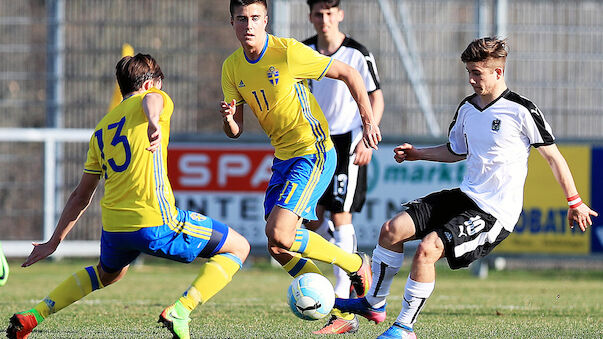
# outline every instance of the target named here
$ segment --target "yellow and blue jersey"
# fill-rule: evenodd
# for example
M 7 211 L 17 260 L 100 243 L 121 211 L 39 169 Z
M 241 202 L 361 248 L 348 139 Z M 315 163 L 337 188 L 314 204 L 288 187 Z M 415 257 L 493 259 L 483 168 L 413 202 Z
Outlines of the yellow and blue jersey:
M 332 58 L 320 54 L 302 43 L 290 38 L 283 38 L 267 35 L 266 42 L 259 58 L 252 61 L 247 58 L 242 48 L 238 49 L 224 61 L 222 71 L 222 86 L 225 102 L 231 102 L 234 98 L 238 105 L 247 103 L 256 116 L 262 128 L 269 137 L 274 148 L 276 157 L 283 160 L 311 154 L 324 153 L 333 147 L 326 118 L 308 87 L 307 79 L 321 80 L 332 63 Z
M 167 174 L 167 149 L 170 132 L 170 119 L 173 112 L 173 102 L 165 92 L 152 88 L 146 92 L 128 97 L 102 118 L 97 125 L 89 143 L 89 147 L 84 173 L 96 174 L 105 179 L 105 194 L 101 201 L 103 230 L 113 232 L 122 232 L 135 231 L 143 227 L 150 227 L 171 224 L 178 212 L 175 206 L 175 200 Z M 165 102 L 159 121 L 161 127 L 162 137 L 161 147 L 153 153 L 146 150 L 149 144 L 147 133 L 148 122 L 142 107 L 142 101 L 145 95 L 152 92 L 161 94 Z

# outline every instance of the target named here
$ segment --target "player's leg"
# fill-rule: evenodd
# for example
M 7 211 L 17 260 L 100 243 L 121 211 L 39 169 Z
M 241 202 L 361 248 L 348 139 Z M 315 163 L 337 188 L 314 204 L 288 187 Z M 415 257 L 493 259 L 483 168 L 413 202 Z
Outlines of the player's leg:
M 357 254 L 348 253 L 311 231 L 296 227 L 301 222 L 299 217 L 291 211 L 280 206 L 275 206 L 271 212 L 266 225 L 266 233 L 270 247 L 276 247 L 301 254 L 302 257 L 318 260 L 328 263 L 332 263 L 341 267 L 349 273 L 358 271 L 361 267 L 363 263 L 362 257 Z
M 286 251 L 298 253 L 303 257 L 336 264 L 348 272 L 355 273 L 364 267 L 368 267 L 368 262 L 363 266 L 363 258 L 359 255 L 347 253 L 315 233 L 306 229 L 298 228 L 302 218 L 310 220 L 316 220 L 316 205 L 318 200 L 331 180 L 335 167 L 335 152 L 333 148 L 329 152 L 283 160 L 275 159 L 273 166 L 273 174 L 266 194 L 265 205 L 265 213 L 267 217 L 266 232 L 269 247 L 276 247 Z M 282 264 L 286 264 L 285 260 L 275 258 Z
M 335 240 L 333 243 L 345 251 L 351 253 L 355 253 L 357 250 L 357 242 L 356 235 L 352 221 L 352 214 L 348 212 L 332 213 L 332 219 L 335 226 L 334 236 Z M 336 282 L 334 288 L 336 295 L 341 298 L 349 298 L 350 294 L 350 280 L 345 271 L 335 265 L 333 269 L 335 274 Z
M 467 197 L 460 193 L 454 203 L 447 204 L 457 206 L 451 210 L 458 214 L 436 229 L 425 236 L 417 249 L 406 285 L 402 305 L 402 309 L 395 322 L 384 334 L 386 339 L 388 333 L 409 335 L 413 334 L 412 329 L 422 308 L 434 289 L 435 283 L 435 262 L 445 256 L 451 269 L 466 267 L 472 262 L 484 256 L 488 253 L 509 234 L 494 217 L 480 209 Z
M 190 286 L 179 300 L 185 308 L 191 311 L 200 304 L 204 304 L 226 286 L 232 279 L 235 274 L 240 270 L 248 255 L 250 250 L 250 246 L 246 238 L 241 235 L 231 228 L 228 228 L 228 233 L 224 242 L 220 249 L 210 256 L 208 261 L 202 265 L 197 276 L 193 281 Z
M 136 251 L 123 251 L 119 249 L 120 241 L 129 242 L 130 232 L 103 232 L 101 239 L 101 257 L 98 265 L 86 267 L 74 273 L 55 288 L 39 303 L 29 310 L 15 314 L 11 317 L 7 335 L 11 338 L 19 338 L 27 336 L 34 328 L 49 316 L 76 302 L 92 292 L 105 287 L 121 279 L 127 272 L 129 263 L 137 257 L 140 252 Z
M 332 223 L 334 227 L 333 235 L 335 245 L 352 254 L 357 251 L 357 241 L 352 216 L 352 212 L 360 212 L 365 200 L 367 187 L 366 174 L 367 167 L 354 164 L 356 146 L 362 139 L 362 130 L 359 128 L 347 133 L 331 136 L 337 152 L 337 166 L 331 183 L 319 201 L 319 205 L 324 205 L 326 210 L 330 212 Z M 320 334 L 345 333 L 355 333 L 359 327 L 359 322 L 355 314 L 342 312 L 338 309 L 334 308 L 326 325 L 320 330 L 313 333 Z M 356 297 L 354 288 L 350 289 L 351 282 L 346 272 L 337 266 L 333 266 L 335 281 L 334 288 L 337 298 L 349 298 L 351 293 L 353 297 Z
M 154 255 L 190 264 L 197 256 L 210 259 L 202 265 L 198 274 L 189 287 L 176 302 L 165 308 L 161 313 L 158 321 L 168 328 L 175 338 L 190 338 L 189 330 L 190 312 L 200 304 L 204 304 L 230 282 L 235 273 L 239 271 L 248 255 L 250 247 L 248 241 L 241 235 L 223 223 L 195 212 L 178 210 L 177 218 L 172 223 L 155 228 L 149 236 L 151 240 L 148 244 L 145 252 Z
M 268 252 L 283 268 L 290 276 L 294 278 L 305 273 L 317 273 L 322 275 L 321 271 L 311 259 L 305 258 L 299 253 L 288 251 L 277 245 L 271 244 L 269 241 L 268 246 Z M 302 219 L 298 218 L 296 229 L 300 226 Z
M 20 338 L 27 335 L 38 325 L 49 316 L 59 311 L 84 297 L 90 293 L 105 286 L 100 277 L 103 272 L 98 266 L 89 266 L 81 270 L 74 273 L 65 280 L 49 293 L 49 295 L 31 309 L 14 314 L 10 320 L 10 324 L 7 330 L 7 334 L 9 338 Z M 106 282 L 113 282 L 118 280 L 123 275 L 119 271 L 118 275 L 111 278 L 105 276 Z M 128 268 L 124 268 L 124 273 Z
M 372 284 L 365 298 L 351 299 L 336 298 L 335 307 L 345 312 L 355 313 L 363 316 L 368 319 L 377 323 L 384 321 L 386 316 L 386 298 L 390 291 L 394 276 L 398 273 L 404 259 L 403 246 L 404 242 L 414 239 L 415 231 L 414 223 L 407 212 L 401 212 L 386 222 L 382 225 L 378 244 L 373 252 L 371 270 L 372 268 Z
M 394 324 L 387 330 L 383 333 L 382 338 L 401 338 L 406 337 L 411 338 L 415 337 L 413 327 L 418 315 L 424 306 L 426 301 L 434 290 L 435 284 L 435 263 L 445 255 L 443 243 L 437 232 L 432 232 L 424 237 L 418 247 L 412 262 L 411 272 L 406 282 L 402 304 L 402 308 Z
M 355 233 L 352 223 L 352 215 L 348 212 L 341 212 L 335 213 L 331 212 L 331 218 L 335 226 L 334 235 L 334 244 L 349 253 L 355 253 L 357 249 Z M 354 333 L 358 331 L 359 327 L 359 322 L 355 314 L 343 312 L 336 308 L 332 308 L 331 315 L 326 324 L 320 329 L 312 333 L 317 334 L 333 334 Z M 351 291 L 354 291 L 353 295 L 356 296 L 354 289 L 351 289 L 351 282 L 347 272 L 337 266 L 333 266 L 333 270 L 335 277 L 334 289 L 336 297 L 341 298 L 349 298 Z M 328 188 L 325 194 L 330 193 Z

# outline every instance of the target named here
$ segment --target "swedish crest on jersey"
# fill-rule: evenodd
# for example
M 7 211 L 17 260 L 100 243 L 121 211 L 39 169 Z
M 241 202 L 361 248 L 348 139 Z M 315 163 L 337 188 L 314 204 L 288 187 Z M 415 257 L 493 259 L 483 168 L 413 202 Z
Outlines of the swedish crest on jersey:
M 193 212 L 194 213 L 190 213 L 191 220 L 192 219 L 196 221 L 202 221 L 208 219 L 205 216 L 199 213 Z
M 275 86 L 278 84 L 279 78 L 279 71 L 274 66 L 270 66 L 267 72 L 267 75 L 268 79 L 273 86 Z
M 496 119 L 492 121 L 492 124 L 491 129 L 494 131 L 499 131 L 500 129 L 501 120 L 497 119 Z

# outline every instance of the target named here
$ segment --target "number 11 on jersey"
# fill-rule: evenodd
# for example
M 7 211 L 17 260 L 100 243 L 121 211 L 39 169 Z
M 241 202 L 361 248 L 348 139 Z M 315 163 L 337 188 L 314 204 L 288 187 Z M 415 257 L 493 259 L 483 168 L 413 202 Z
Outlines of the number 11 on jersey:
M 265 93 L 266 92 L 262 89 L 260 89 L 261 94 L 263 98 L 263 100 L 265 104 L 265 109 L 268 110 L 269 110 L 269 106 Z M 252 91 L 252 92 L 261 111 L 265 111 L 264 110 L 261 103 L 260 102 L 257 91 Z

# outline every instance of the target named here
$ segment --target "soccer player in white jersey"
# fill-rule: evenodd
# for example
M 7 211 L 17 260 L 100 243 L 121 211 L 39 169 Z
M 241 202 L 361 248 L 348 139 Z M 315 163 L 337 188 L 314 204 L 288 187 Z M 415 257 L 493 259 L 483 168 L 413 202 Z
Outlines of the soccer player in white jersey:
M 356 251 L 356 237 L 352 217 L 352 212 L 360 212 L 365 202 L 367 186 L 367 166 L 372 156 L 372 149 L 362 143 L 362 123 L 357 105 L 345 83 L 334 79 L 325 78 L 320 81 L 309 80 L 308 82 L 313 93 L 325 115 L 337 154 L 337 165 L 331 183 L 319 200 L 317 210 L 319 220 L 306 223 L 305 227 L 315 231 L 348 252 Z M 344 18 L 344 13 L 339 0 L 307 0 L 310 11 L 309 18 L 315 29 L 317 34 L 304 41 L 305 44 L 322 54 L 341 61 L 355 68 L 361 75 L 368 93 L 375 123 L 379 124 L 383 112 L 384 102 L 373 55 L 362 45 L 339 30 L 339 24 Z M 354 314 L 344 314 L 334 309 L 326 325 L 314 334 L 353 333 L 358 330 L 358 320 Z M 336 281 L 334 288 L 337 296 L 341 298 L 348 298 L 350 294 L 350 281 L 345 271 L 334 265 Z M 325 217 L 325 210 L 330 213 L 330 219 Z
M 373 284 L 366 297 L 355 299 L 337 299 L 335 304 L 340 310 L 360 314 L 377 323 L 384 321 L 386 316 L 386 299 L 394 276 L 402 265 L 404 243 L 410 240 L 421 239 L 412 263 L 403 298 L 402 309 L 394 324 L 378 338 L 416 338 L 413 327 L 418 315 L 435 286 L 435 262 L 445 256 L 451 269 L 466 267 L 472 262 L 486 255 L 512 232 L 522 209 L 523 189 L 527 172 L 530 146 L 535 147 L 546 160 L 569 202 L 568 221 L 570 228 L 577 224 L 583 232 L 592 224 L 591 217 L 599 215 L 581 201 L 568 165 L 556 146 L 551 130 L 542 113 L 530 100 L 507 89 L 504 76 L 507 51 L 505 41 L 494 38 L 481 38 L 470 43 L 461 56 L 468 72 L 469 82 L 475 93 L 462 101 L 450 126 L 448 143 L 434 147 L 416 148 L 407 143 L 396 147 L 394 157 L 397 162 L 421 160 L 448 162 L 467 160 L 467 171 L 459 188 L 437 192 L 408 203 L 408 208 L 383 224 L 378 243 L 373 253 Z

